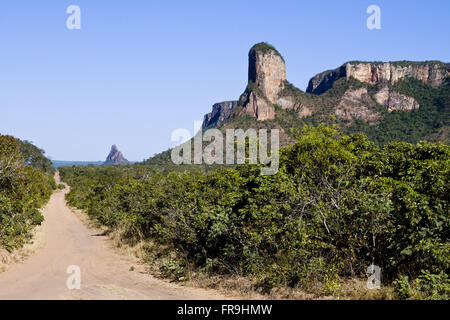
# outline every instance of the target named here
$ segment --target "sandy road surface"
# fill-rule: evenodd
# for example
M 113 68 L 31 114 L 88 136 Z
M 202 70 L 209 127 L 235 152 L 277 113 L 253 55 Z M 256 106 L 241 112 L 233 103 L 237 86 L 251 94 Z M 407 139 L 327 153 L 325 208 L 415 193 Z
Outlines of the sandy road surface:
M 67 206 L 63 195 L 69 191 L 67 187 L 65 190 L 54 193 L 44 211 L 45 221 L 42 227 L 45 235 L 45 244 L 23 263 L 12 266 L 8 271 L 0 274 L 0 299 L 170 299 L 225 299 L 217 291 L 183 287 L 159 280 L 145 273 L 142 265 L 138 266 L 130 258 L 119 255 L 112 249 L 108 239 L 87 228 Z M 71 275 L 67 273 L 67 268 L 72 265 L 79 266 L 81 271 L 81 290 L 68 290 L 66 282 Z M 132 265 L 137 269 L 130 271 Z M 56 174 L 57 183 L 60 179 Z

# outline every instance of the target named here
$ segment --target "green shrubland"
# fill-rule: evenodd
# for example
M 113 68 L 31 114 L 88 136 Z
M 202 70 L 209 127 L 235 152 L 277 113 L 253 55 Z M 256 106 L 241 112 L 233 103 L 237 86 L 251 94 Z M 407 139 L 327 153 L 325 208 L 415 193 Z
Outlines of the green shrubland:
M 129 241 L 148 240 L 148 261 L 162 260 L 161 274 L 178 279 L 186 279 L 192 271 L 208 274 L 244 276 L 252 280 L 257 286 L 269 289 L 275 287 L 296 287 L 306 291 L 313 291 L 320 287 L 323 294 L 339 294 L 340 283 L 349 278 L 365 278 L 366 268 L 373 262 L 382 268 L 382 283 L 392 285 L 398 298 L 448 298 L 450 257 L 450 217 L 449 213 L 450 177 L 450 147 L 439 143 L 421 142 L 415 145 L 403 142 L 388 143 L 383 148 L 372 142 L 364 134 L 344 135 L 337 127 L 306 127 L 299 133 L 295 144 L 281 150 L 279 172 L 272 176 L 261 176 L 259 166 L 245 165 L 232 169 L 221 168 L 207 172 L 199 172 L 187 166 L 185 171 L 172 172 L 142 165 L 119 167 L 65 167 L 60 169 L 61 177 L 72 186 L 67 198 L 69 204 L 85 210 L 89 215 L 107 226 L 121 230 L 123 239 Z
M 52 175 L 54 171 L 49 162 L 43 155 L 43 151 L 37 148 L 28 142 L 23 142 L 10 136 L 6 136 L 0 135 L 0 248 L 11 250 L 22 246 L 26 240 L 30 237 L 30 231 L 33 226 L 40 224 L 43 220 L 43 216 L 39 210 L 48 200 L 53 190 L 56 186 Z

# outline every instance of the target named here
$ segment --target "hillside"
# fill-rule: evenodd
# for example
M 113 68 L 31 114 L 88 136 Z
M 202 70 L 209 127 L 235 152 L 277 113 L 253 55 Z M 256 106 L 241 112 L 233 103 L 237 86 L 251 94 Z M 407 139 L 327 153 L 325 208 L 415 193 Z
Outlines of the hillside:
M 250 50 L 248 84 L 238 101 L 215 104 L 211 113 L 205 116 L 204 128 L 220 127 L 265 127 L 269 128 L 278 127 L 285 132 L 284 144 L 289 144 L 292 130 L 300 128 L 304 125 L 321 123 L 336 124 L 346 133 L 363 132 L 373 140 L 382 145 L 388 142 L 400 140 L 415 143 L 421 140 L 440 141 L 449 144 L 450 110 L 450 93 L 449 80 L 450 64 L 437 61 L 415 62 L 406 61 L 392 62 L 349 62 L 334 70 L 326 71 L 313 77 L 310 81 L 305 93 L 287 81 L 285 63 L 279 52 L 268 44 L 257 44 Z
M 393 141 L 401 141 L 416 143 L 422 140 L 450 144 L 450 64 L 438 61 L 413 62 L 409 61 L 385 62 L 368 62 L 354 61 L 348 62 L 336 69 L 323 72 L 311 78 L 306 93 L 287 81 L 285 61 L 281 54 L 270 44 L 259 43 L 252 47 L 249 53 L 248 84 L 239 99 L 214 104 L 211 112 L 204 116 L 203 129 L 218 128 L 223 131 L 229 128 L 243 129 L 280 128 L 280 145 L 285 146 L 294 143 L 296 134 L 304 125 L 317 125 L 321 123 L 328 125 L 338 125 L 345 134 L 363 133 L 380 146 Z M 170 152 L 166 151 L 147 160 L 146 164 L 160 164 L 170 160 Z

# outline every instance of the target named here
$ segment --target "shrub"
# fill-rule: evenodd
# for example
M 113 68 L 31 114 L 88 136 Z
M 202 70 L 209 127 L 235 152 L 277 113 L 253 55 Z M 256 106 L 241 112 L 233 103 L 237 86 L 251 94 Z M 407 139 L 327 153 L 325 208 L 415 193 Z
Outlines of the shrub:
M 43 220 L 43 216 L 39 210 L 48 200 L 53 190 L 56 186 L 52 176 L 46 173 L 47 169 L 43 168 L 39 170 L 26 165 L 25 161 L 21 152 L 21 142 L 13 137 L 0 135 L 0 246 L 10 250 L 17 248 L 23 245 L 26 239 L 30 236 L 29 232 L 33 226 L 40 224 Z
M 297 143 L 281 151 L 279 172 L 272 176 L 261 176 L 259 166 L 244 165 L 234 169 L 219 169 L 205 173 L 194 170 L 170 173 L 143 165 L 120 168 L 72 167 L 60 168 L 61 177 L 72 186 L 67 198 L 70 204 L 86 210 L 90 215 L 106 225 L 122 230 L 125 239 L 151 239 L 162 256 L 171 256 L 161 270 L 164 274 L 178 277 L 186 267 L 209 273 L 248 276 L 264 289 L 279 286 L 314 288 L 314 283 L 321 283 L 325 293 L 337 294 L 341 278 L 365 275 L 366 266 L 373 262 L 382 268 L 383 281 L 393 281 L 399 296 L 405 298 L 413 296 L 412 289 L 442 295 L 445 290 L 437 287 L 435 277 L 422 275 L 421 270 L 429 270 L 434 275 L 448 275 L 450 245 L 449 241 L 450 147 L 434 143 L 391 143 L 381 149 L 362 134 L 345 136 L 338 128 L 320 127 L 305 127 L 298 137 Z M 420 290 L 410 286 L 409 280 L 419 279 Z

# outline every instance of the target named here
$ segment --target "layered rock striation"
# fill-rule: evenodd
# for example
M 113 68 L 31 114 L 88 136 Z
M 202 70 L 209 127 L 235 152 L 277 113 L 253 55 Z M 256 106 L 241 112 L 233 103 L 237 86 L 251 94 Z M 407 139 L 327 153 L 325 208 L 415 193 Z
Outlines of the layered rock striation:
M 433 87 L 437 87 L 443 84 L 446 77 L 450 75 L 450 69 L 448 65 L 438 61 L 418 62 L 413 62 L 403 61 L 401 62 L 388 62 L 384 63 L 374 62 L 349 62 L 338 68 L 333 70 L 326 71 L 317 75 L 310 80 L 306 92 L 316 94 L 322 94 L 332 87 L 333 83 L 339 79 L 344 78 L 348 79 L 353 78 L 364 83 L 373 84 L 395 84 L 400 80 L 410 77 L 421 81 Z

